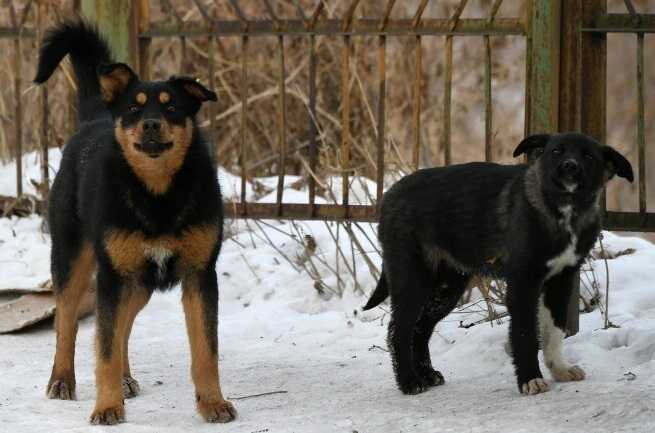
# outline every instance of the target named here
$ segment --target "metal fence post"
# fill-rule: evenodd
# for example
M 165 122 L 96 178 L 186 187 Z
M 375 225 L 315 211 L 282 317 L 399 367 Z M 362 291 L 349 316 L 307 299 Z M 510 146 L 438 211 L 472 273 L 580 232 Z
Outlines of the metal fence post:
M 136 49 L 136 29 L 131 0 L 81 0 L 81 10 L 83 15 L 92 22 L 96 23 L 99 29 L 106 37 L 111 47 L 115 60 L 119 62 L 129 63 L 136 66 L 137 64 Z

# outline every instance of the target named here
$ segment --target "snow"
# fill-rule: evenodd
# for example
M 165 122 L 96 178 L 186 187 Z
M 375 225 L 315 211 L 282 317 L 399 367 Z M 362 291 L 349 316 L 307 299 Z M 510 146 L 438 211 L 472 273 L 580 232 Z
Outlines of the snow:
M 439 324 L 430 344 L 433 362 L 445 375 L 446 384 L 417 396 L 404 396 L 396 389 L 385 341 L 388 318 L 383 309 L 360 312 L 366 298 L 355 286 L 351 278 L 343 278 L 343 297 L 330 290 L 318 293 L 314 279 L 298 265 L 304 247 L 279 231 L 294 232 L 289 223 L 272 222 L 259 226 L 241 221 L 229 225 L 234 237 L 226 241 L 217 265 L 220 289 L 220 375 L 224 394 L 232 399 L 240 415 L 235 422 L 218 426 L 205 424 L 194 410 L 194 392 L 190 377 L 190 360 L 179 290 L 156 294 L 136 320 L 130 342 L 132 372 L 141 385 L 142 395 L 126 401 L 127 422 L 116 427 L 91 427 L 87 420 L 94 404 L 94 318 L 82 320 L 77 341 L 77 401 L 48 400 L 44 394 L 56 345 L 50 323 L 20 334 L 0 335 L 0 432 L 152 432 L 211 431 L 252 433 L 277 432 L 530 432 L 655 432 L 655 290 L 651 281 L 655 271 L 655 246 L 645 240 L 604 232 L 604 249 L 614 255 L 631 247 L 636 251 L 608 260 L 610 283 L 609 318 L 618 328 L 603 329 L 603 319 L 598 309 L 581 316 L 580 333 L 564 341 L 564 357 L 585 369 L 588 378 L 584 382 L 553 384 L 551 392 L 529 397 L 520 396 L 516 387 L 511 360 L 504 348 L 509 324 L 481 324 L 465 329 L 458 324 L 476 322 L 480 314 L 455 312 Z M 49 237 L 41 232 L 42 220 L 36 217 L 0 219 L 0 288 L 34 286 L 49 280 Z M 335 246 L 326 224 L 319 222 L 298 224 L 299 235 L 312 234 L 318 247 L 315 255 L 334 268 Z M 359 285 L 367 295 L 376 284 L 361 256 L 356 254 Z M 316 262 L 323 285 L 332 290 L 338 285 L 327 265 Z M 238 194 L 237 179 L 222 171 L 220 178 L 227 195 Z M 603 294 L 606 278 L 603 260 L 592 261 Z M 302 200 L 306 193 L 287 187 L 284 195 Z M 347 259 L 351 260 L 349 241 L 341 240 Z M 374 226 L 363 225 L 368 235 L 374 240 Z M 285 392 L 241 399 L 236 398 L 277 391 Z M 0 179 L 6 178 L 6 167 L 0 167 Z M 274 187 L 277 179 L 261 181 Z M 379 257 L 370 255 L 379 267 Z

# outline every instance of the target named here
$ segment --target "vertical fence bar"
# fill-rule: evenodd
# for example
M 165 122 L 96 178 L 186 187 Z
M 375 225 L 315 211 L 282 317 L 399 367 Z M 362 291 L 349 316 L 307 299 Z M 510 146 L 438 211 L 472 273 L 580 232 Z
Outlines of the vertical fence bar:
M 282 214 L 282 203 L 284 187 L 286 156 L 286 113 L 285 109 L 286 103 L 286 86 L 285 82 L 286 78 L 284 51 L 284 40 L 282 35 L 278 35 L 278 65 L 279 69 L 278 76 L 278 114 L 277 118 L 278 122 L 278 143 L 279 149 L 278 172 L 277 197 L 276 201 L 278 208 L 277 212 L 280 217 Z
M 141 37 L 141 35 L 147 32 L 150 26 L 150 13 L 149 0 L 139 0 L 136 4 L 137 10 L 138 44 L 138 58 L 139 56 L 138 67 L 139 75 L 142 80 L 151 80 L 150 55 L 151 38 L 147 37 Z
M 343 42 L 341 64 L 341 85 L 342 113 L 341 120 L 342 126 L 341 155 L 342 183 L 342 203 L 345 208 L 346 216 L 348 215 L 349 191 L 349 175 L 348 168 L 350 164 L 350 94 L 349 90 L 350 76 L 350 56 L 351 52 L 349 35 L 344 35 Z
M 317 137 L 316 96 L 316 71 L 317 67 L 316 48 L 316 37 L 313 32 L 310 36 L 309 78 L 309 124 L 309 162 L 310 166 L 309 185 L 309 193 L 310 217 L 314 217 L 316 210 L 315 202 L 316 190 L 316 169 L 318 156 L 317 141 Z
M 485 84 L 485 161 L 492 161 L 493 157 L 492 152 L 493 128 L 493 118 L 492 95 L 491 79 L 492 73 L 490 36 L 484 34 L 485 58 L 484 78 Z
M 39 96 L 40 114 L 40 120 L 39 137 L 41 152 L 41 199 L 46 203 L 49 190 L 49 152 L 48 127 L 49 121 L 48 98 L 48 91 L 47 82 L 40 86 Z M 41 48 L 43 41 L 43 30 L 46 13 L 46 4 L 39 4 L 37 10 L 37 19 L 38 47 Z M 43 206 L 42 212 L 47 211 L 47 206 Z
M 208 38 L 208 84 L 212 90 L 216 91 L 215 68 L 215 63 L 216 41 L 213 35 Z M 209 138 L 213 150 L 215 163 L 218 165 L 218 154 L 219 156 L 216 129 L 216 122 L 215 118 L 217 109 L 215 104 L 209 104 Z M 213 32 L 213 24 L 211 24 L 212 34 Z
M 10 5 L 10 13 L 15 34 L 13 43 L 15 56 L 14 59 L 14 116 L 15 138 L 14 156 L 16 163 L 16 185 L 17 197 L 22 196 L 22 111 L 21 88 L 22 84 L 21 79 L 21 69 L 22 65 L 21 50 L 21 40 L 19 36 L 20 31 L 18 19 L 17 19 L 13 2 Z
M 449 35 L 450 36 L 446 36 L 445 45 L 445 62 L 444 85 L 443 119 L 442 140 L 442 145 L 444 153 L 444 165 L 449 166 L 451 163 L 451 94 L 452 84 L 452 75 L 453 37 Z
M 241 180 L 240 202 L 242 206 L 243 216 L 247 215 L 246 192 L 248 172 L 246 167 L 247 155 L 247 120 L 248 98 L 248 74 L 247 70 L 248 54 L 248 35 L 243 35 L 241 41 L 241 112 L 240 131 L 241 139 L 240 144 L 239 161 Z
M 643 217 L 647 211 L 646 176 L 645 134 L 645 129 L 644 125 L 645 121 L 644 84 L 644 33 L 637 33 L 637 109 L 638 113 L 637 122 L 638 163 L 639 175 L 639 210 Z
M 382 201 L 384 186 L 384 170 L 385 160 L 384 149 L 386 130 L 386 45 L 386 35 L 380 35 L 378 45 L 378 88 L 377 137 L 376 147 L 377 157 L 376 184 L 376 203 L 378 217 Z
M 415 65 L 414 95 L 413 108 L 413 121 L 414 137 L 412 153 L 412 161 L 414 170 L 418 170 L 419 166 L 421 134 L 421 121 L 420 117 L 421 113 L 421 98 L 422 76 L 422 53 L 421 36 L 416 34 L 415 41 L 415 48 L 416 52 Z
M 376 151 L 377 155 L 376 180 L 376 212 L 379 217 L 384 189 L 384 180 L 385 158 L 384 151 L 386 132 L 386 50 L 387 36 L 381 33 L 378 40 L 378 90 L 377 123 L 377 132 Z M 386 4 L 379 28 L 379 32 L 384 32 L 386 28 L 391 12 L 396 0 L 388 0 Z

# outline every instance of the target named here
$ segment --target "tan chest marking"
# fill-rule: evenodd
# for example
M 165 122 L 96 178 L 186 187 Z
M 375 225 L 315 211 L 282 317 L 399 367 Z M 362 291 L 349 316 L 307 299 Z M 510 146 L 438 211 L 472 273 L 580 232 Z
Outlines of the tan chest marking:
M 147 260 L 153 260 L 161 269 L 169 258 L 173 256 L 179 257 L 178 268 L 183 274 L 186 269 L 203 269 L 208 263 L 218 240 L 218 234 L 215 226 L 209 225 L 201 225 L 186 229 L 178 236 L 167 235 L 156 238 L 146 238 L 142 232 L 129 232 L 121 230 L 111 230 L 105 237 L 105 248 L 114 268 L 123 275 L 133 274 L 143 268 Z

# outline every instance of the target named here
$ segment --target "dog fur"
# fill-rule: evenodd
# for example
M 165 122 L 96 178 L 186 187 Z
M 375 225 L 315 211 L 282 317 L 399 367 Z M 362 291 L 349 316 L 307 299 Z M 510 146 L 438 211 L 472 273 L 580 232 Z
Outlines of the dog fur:
M 64 56 L 70 56 L 78 84 L 79 129 L 65 147 L 62 161 L 51 191 L 48 211 L 52 242 L 52 275 L 56 297 L 56 352 L 51 376 L 47 388 L 48 398 L 75 399 L 74 356 L 78 305 L 93 273 L 97 269 L 96 352 L 96 404 L 89 420 L 95 424 L 114 424 L 124 420 L 124 400 L 139 393 L 139 383 L 131 376 L 127 350 L 130 332 L 136 315 L 146 304 L 154 291 L 167 289 L 180 282 L 192 357 L 192 377 L 195 385 L 198 410 L 207 422 L 228 422 L 236 417 L 232 404 L 224 399 L 219 385 L 217 328 L 218 292 L 215 265 L 221 246 L 223 219 L 221 195 L 208 147 L 197 126 L 195 117 L 202 103 L 216 100 L 216 94 L 189 77 L 173 77 L 165 81 L 142 82 L 127 64 L 113 62 L 109 47 L 94 27 L 82 22 L 66 22 L 49 31 L 41 50 L 35 83 L 43 83 L 50 77 Z
M 600 200 L 605 183 L 615 175 L 633 181 L 631 164 L 615 150 L 581 134 L 535 134 L 523 140 L 515 150 L 514 156 L 528 154 L 528 164 L 510 166 L 491 163 L 473 163 L 420 170 L 401 179 L 384 195 L 378 234 L 383 250 L 382 276 L 365 309 L 373 308 L 391 295 L 391 320 L 389 324 L 388 341 L 397 383 L 402 393 L 415 394 L 444 382 L 443 375 L 432 367 L 428 344 L 436 324 L 453 310 L 472 277 L 479 275 L 495 275 L 505 278 L 508 283 L 506 301 L 511 320 L 510 341 L 519 391 L 525 395 L 547 391 L 549 386 L 543 378 L 538 361 L 540 325 L 546 364 L 557 381 L 583 380 L 583 370 L 564 362 L 561 352 L 568 302 L 580 265 L 598 238 L 601 225 Z

